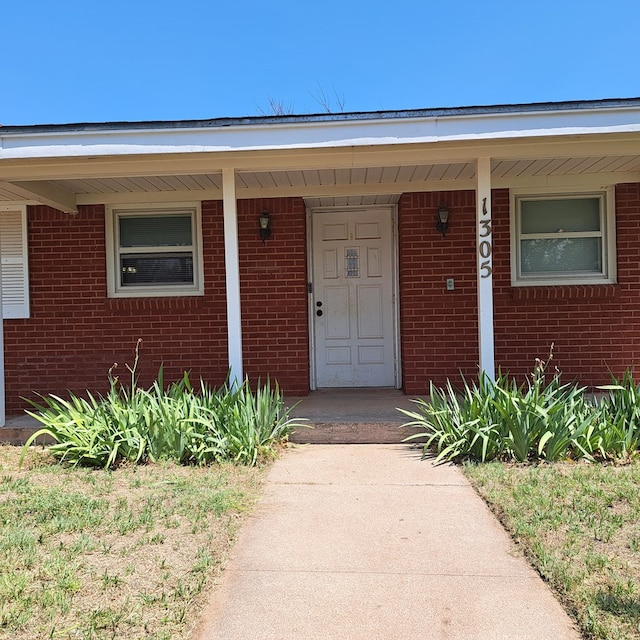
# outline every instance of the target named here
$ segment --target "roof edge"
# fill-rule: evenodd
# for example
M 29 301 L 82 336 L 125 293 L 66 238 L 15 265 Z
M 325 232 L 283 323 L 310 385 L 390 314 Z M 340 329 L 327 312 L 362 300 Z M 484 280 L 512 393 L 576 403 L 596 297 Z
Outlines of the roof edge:
M 286 125 L 332 122 L 346 122 L 372 120 L 384 120 L 422 118 L 442 118 L 487 115 L 506 115 L 520 113 L 610 109 L 640 108 L 640 97 L 633 98 L 611 98 L 596 100 L 584 100 L 553 102 L 541 102 L 513 104 L 487 105 L 365 112 L 327 113 L 318 114 L 230 117 L 207 119 L 135 121 L 124 121 L 85 123 L 23 125 L 0 125 L 0 136 L 41 133 L 88 132 L 126 130 L 130 131 L 141 130 L 213 128 L 279 124 Z

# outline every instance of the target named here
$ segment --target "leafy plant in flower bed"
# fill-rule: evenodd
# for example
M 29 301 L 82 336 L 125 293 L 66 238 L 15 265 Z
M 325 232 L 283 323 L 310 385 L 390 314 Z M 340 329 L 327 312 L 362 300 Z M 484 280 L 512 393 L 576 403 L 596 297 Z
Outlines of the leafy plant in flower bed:
M 136 376 L 140 341 L 136 346 L 134 366 L 128 367 L 131 377 L 129 386 L 121 385 L 111 369 L 109 373 L 109 392 L 104 396 L 95 396 L 87 391 L 86 398 L 70 394 L 68 400 L 55 395 L 41 396 L 42 402 L 32 402 L 35 411 L 26 411 L 44 425 L 25 443 L 25 451 L 38 437 L 47 436 L 55 441 L 48 448 L 60 461 L 74 466 L 78 465 L 111 468 L 125 461 L 133 463 L 163 460 L 172 460 L 179 463 L 203 465 L 225 460 L 254 465 L 261 456 L 273 454 L 276 445 L 286 440 L 295 428 L 304 426 L 304 419 L 294 419 L 290 416 L 291 408 L 286 407 L 278 384 L 259 383 L 256 391 L 252 392 L 248 379 L 241 385 L 232 385 L 228 381 L 216 390 L 201 381 L 197 390 L 192 387 L 187 373 L 178 381 L 165 388 L 162 369 L 149 389 L 138 387 Z
M 398 409 L 412 420 L 403 426 L 425 429 L 411 436 L 406 440 L 427 438 L 424 447 L 425 453 L 434 447 L 438 454 L 438 460 L 448 460 L 468 456 L 474 459 L 486 460 L 501 457 L 505 444 L 504 437 L 500 432 L 493 400 L 496 390 L 489 377 L 481 375 L 478 385 L 465 383 L 462 391 L 458 392 L 448 380 L 446 389 L 439 389 L 430 383 L 429 401 L 422 399 L 414 400 L 419 408 L 414 412 Z
M 591 430 L 578 442 L 586 453 L 603 457 L 626 458 L 636 453 L 640 445 L 640 386 L 635 384 L 631 371 L 626 371 L 621 380 L 614 379 L 612 384 L 599 387 L 600 390 L 607 392 L 604 396 L 594 402 L 594 418 Z
M 416 411 L 399 410 L 412 420 L 403 426 L 419 430 L 406 440 L 421 439 L 424 443 L 424 454 L 434 449 L 437 455 L 436 461 L 467 459 L 484 461 L 500 459 L 522 462 L 533 459 L 555 461 L 570 458 L 625 458 L 636 453 L 640 443 L 640 386 L 636 386 L 630 372 L 625 373 L 623 379 L 601 388 L 610 393 L 599 400 L 587 400 L 585 389 L 574 384 L 562 384 L 557 369 L 549 380 L 546 369 L 552 359 L 552 349 L 546 362 L 537 359 L 534 373 L 522 385 L 502 373 L 494 380 L 482 372 L 477 383 L 463 382 L 463 388 L 457 391 L 449 381 L 444 390 L 431 385 L 428 400 L 416 399 Z

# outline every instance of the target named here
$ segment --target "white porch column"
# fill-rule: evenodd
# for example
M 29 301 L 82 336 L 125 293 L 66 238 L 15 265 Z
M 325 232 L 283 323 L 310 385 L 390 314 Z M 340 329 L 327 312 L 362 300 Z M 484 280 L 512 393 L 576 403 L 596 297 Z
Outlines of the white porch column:
M 4 427 L 6 424 L 6 401 L 5 378 L 4 338 L 4 313 L 2 301 L 2 284 L 1 269 L 0 271 L 0 351 L 0 427 Z
M 242 384 L 244 376 L 243 371 L 240 292 L 239 257 L 235 169 L 223 169 L 223 204 L 224 226 L 225 263 L 227 310 L 228 344 L 228 353 L 230 373 L 230 384 Z
M 492 230 L 491 207 L 491 171 L 490 158 L 478 158 L 476 164 L 476 177 L 477 181 L 476 196 L 477 272 L 478 312 L 479 346 L 479 369 L 494 379 L 495 377 L 494 340 L 492 264 Z

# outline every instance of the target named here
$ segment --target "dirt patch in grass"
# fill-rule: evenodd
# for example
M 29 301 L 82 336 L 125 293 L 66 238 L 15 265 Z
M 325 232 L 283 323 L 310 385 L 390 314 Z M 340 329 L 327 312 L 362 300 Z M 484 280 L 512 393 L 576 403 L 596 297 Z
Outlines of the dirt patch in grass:
M 204 468 L 184 467 L 168 464 L 123 467 L 114 471 L 61 468 L 40 450 L 30 451 L 22 469 L 18 469 L 19 448 L 0 445 L 0 638 L 23 640 L 51 638 L 188 639 L 210 590 L 223 567 L 241 522 L 257 500 L 266 467 L 250 468 L 227 464 Z

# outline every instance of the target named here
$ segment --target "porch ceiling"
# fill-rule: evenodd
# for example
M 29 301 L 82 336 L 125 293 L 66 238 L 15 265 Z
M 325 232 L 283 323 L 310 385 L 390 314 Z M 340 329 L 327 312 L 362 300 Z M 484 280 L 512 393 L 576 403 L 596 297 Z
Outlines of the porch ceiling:
M 237 174 L 237 198 L 302 196 L 309 206 L 394 204 L 402 192 L 475 188 L 475 160 L 464 161 L 402 164 L 390 164 L 386 166 L 359 166 L 332 168 L 329 163 L 313 168 L 278 170 L 240 170 Z M 222 198 L 222 171 L 202 173 L 171 171 L 172 161 L 167 157 L 162 175 L 130 175 L 126 163 L 122 163 L 122 175 L 114 176 L 112 167 L 101 176 L 101 162 L 95 163 L 95 175 L 60 177 L 30 181 L 0 181 L 0 201 L 43 203 L 71 210 L 78 204 L 173 201 Z M 492 160 L 492 186 L 497 187 L 511 187 L 600 184 L 640 180 L 640 154 L 623 154 L 528 158 L 518 157 Z

